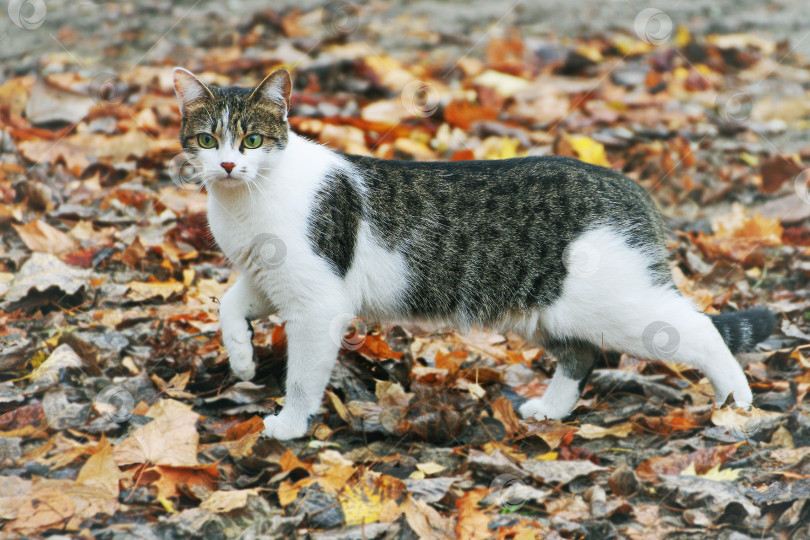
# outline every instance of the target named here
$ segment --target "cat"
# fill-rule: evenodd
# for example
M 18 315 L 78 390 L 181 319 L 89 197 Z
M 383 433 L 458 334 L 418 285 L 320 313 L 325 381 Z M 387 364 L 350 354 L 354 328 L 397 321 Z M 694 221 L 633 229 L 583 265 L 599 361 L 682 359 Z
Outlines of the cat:
M 221 335 L 234 375 L 248 381 L 255 373 L 250 320 L 277 312 L 286 323 L 288 354 L 285 404 L 279 414 L 265 417 L 265 435 L 282 440 L 305 436 L 309 418 L 318 410 L 339 351 L 346 323 L 359 315 L 365 320 L 406 318 L 445 321 L 463 328 L 481 326 L 518 332 L 534 343 L 543 343 L 559 364 L 542 398 L 528 399 L 518 410 L 524 418 L 561 419 L 571 414 L 600 353 L 607 348 L 636 356 L 687 363 L 701 370 L 712 384 L 718 404 L 731 395 L 738 406 L 749 408 L 753 392 L 732 353 L 750 348 L 772 334 L 776 317 L 764 307 L 714 316 L 703 315 L 674 285 L 666 256 L 664 222 L 654 202 L 640 185 L 616 171 L 558 155 L 485 161 L 409 162 L 341 154 L 293 133 L 288 124 L 292 83 L 289 72 L 277 69 L 254 88 L 221 88 L 206 84 L 188 70 L 174 68 L 174 83 L 182 115 L 181 146 L 197 161 L 208 196 L 208 220 L 215 240 L 240 275 L 220 301 Z

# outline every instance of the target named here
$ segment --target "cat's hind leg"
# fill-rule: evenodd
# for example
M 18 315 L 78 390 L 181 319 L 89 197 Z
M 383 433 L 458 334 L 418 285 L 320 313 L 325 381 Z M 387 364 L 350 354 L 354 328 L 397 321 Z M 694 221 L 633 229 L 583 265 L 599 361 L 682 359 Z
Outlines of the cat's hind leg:
M 548 419 L 560 420 L 570 415 L 574 408 L 585 386 L 600 353 L 600 349 L 588 343 L 577 340 L 555 340 L 547 344 L 547 349 L 557 358 L 557 368 L 543 396 L 539 398 L 530 399 L 520 407 L 519 411 L 523 418 Z
M 751 404 L 752 396 L 744 372 L 710 318 L 696 309 L 692 302 L 681 295 L 672 282 L 653 274 L 656 257 L 627 245 L 619 234 L 605 229 L 588 232 L 574 243 L 582 243 L 593 252 L 596 262 L 587 274 L 572 272 L 566 278 L 560 298 L 544 312 L 542 319 L 545 332 L 551 336 L 574 336 L 592 344 L 603 344 L 604 348 L 630 354 L 637 357 L 685 363 L 700 369 L 713 385 L 716 402 L 721 403 L 732 393 L 737 404 L 746 408 Z

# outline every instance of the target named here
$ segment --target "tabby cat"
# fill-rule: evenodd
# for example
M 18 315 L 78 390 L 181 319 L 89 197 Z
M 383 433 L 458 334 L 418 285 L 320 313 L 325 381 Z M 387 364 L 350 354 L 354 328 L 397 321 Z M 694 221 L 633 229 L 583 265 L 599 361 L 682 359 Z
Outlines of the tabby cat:
M 221 88 L 206 84 L 187 70 L 175 68 L 174 82 L 182 113 L 181 146 L 199 163 L 201 180 L 208 192 L 208 219 L 215 239 L 240 276 L 220 301 L 221 334 L 235 376 L 248 381 L 255 373 L 250 320 L 277 312 L 285 322 L 289 348 L 285 404 L 280 414 L 264 419 L 266 436 L 285 440 L 305 435 L 309 417 L 319 409 L 347 322 L 358 316 L 366 320 L 404 319 L 443 321 L 462 328 L 477 326 L 516 331 L 535 343 L 542 343 L 558 358 L 558 367 L 542 398 L 529 399 L 518 409 L 524 417 L 562 419 L 571 413 L 602 349 L 690 364 L 703 371 L 712 384 L 718 404 L 732 394 L 737 405 L 748 408 L 753 398 L 743 371 L 731 353 L 750 348 L 771 334 L 775 324 L 774 314 L 763 308 L 707 317 L 675 288 L 666 257 L 664 223 L 656 207 L 643 188 L 617 171 L 558 156 L 462 162 L 407 162 L 341 154 L 295 134 L 289 127 L 291 80 L 287 70 L 274 71 L 254 88 Z

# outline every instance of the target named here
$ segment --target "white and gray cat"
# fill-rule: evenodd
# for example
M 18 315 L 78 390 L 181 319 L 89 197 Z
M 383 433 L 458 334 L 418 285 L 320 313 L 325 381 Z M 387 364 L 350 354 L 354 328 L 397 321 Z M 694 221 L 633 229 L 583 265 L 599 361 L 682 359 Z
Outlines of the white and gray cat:
M 286 323 L 288 358 L 285 405 L 279 415 L 265 418 L 265 434 L 281 440 L 304 436 L 309 418 L 318 410 L 339 351 L 344 324 L 355 316 L 375 320 L 411 318 L 445 321 L 463 328 L 475 325 L 517 331 L 533 342 L 544 343 L 560 363 L 543 397 L 526 401 L 519 409 L 524 417 L 561 419 L 571 413 L 602 349 L 691 364 L 706 374 L 720 403 L 731 394 L 738 405 L 748 408 L 753 398 L 744 373 L 731 353 L 754 346 L 773 332 L 775 317 L 764 307 L 711 317 L 701 313 L 675 287 L 666 261 L 664 223 L 652 200 L 638 184 L 613 170 L 558 156 L 502 160 L 416 163 L 340 154 L 296 135 L 288 127 L 291 81 L 288 71 L 276 70 L 255 88 L 220 88 L 205 84 L 187 70 L 176 68 L 174 80 L 183 118 L 180 141 L 202 167 L 201 181 L 208 191 L 208 222 L 219 247 L 240 273 L 237 283 L 222 297 L 220 312 L 222 336 L 235 375 L 250 380 L 255 374 L 250 320 L 277 312 Z

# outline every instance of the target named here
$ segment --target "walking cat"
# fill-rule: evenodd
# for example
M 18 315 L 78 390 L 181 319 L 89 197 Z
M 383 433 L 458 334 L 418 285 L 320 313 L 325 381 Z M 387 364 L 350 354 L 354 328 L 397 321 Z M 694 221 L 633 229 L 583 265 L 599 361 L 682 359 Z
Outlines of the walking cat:
M 666 259 L 664 223 L 657 209 L 643 188 L 617 171 L 558 156 L 462 162 L 405 162 L 341 154 L 294 134 L 287 125 L 292 81 L 287 70 L 274 71 L 255 88 L 223 88 L 207 85 L 187 70 L 175 68 L 174 82 L 182 114 L 181 143 L 201 165 L 201 179 L 208 193 L 208 218 L 215 240 L 240 273 L 237 281 L 222 298 L 220 310 L 222 337 L 235 376 L 248 380 L 255 374 L 250 320 L 276 312 L 285 321 L 289 347 L 285 405 L 279 415 L 265 418 L 265 435 L 284 440 L 305 435 L 309 417 L 318 410 L 339 350 L 344 324 L 356 315 L 371 320 L 394 318 L 441 320 L 464 328 L 474 325 L 519 332 L 531 341 L 543 343 L 558 358 L 558 367 L 543 397 L 526 401 L 518 410 L 523 417 L 562 419 L 571 413 L 603 347 L 637 356 L 689 363 L 707 375 L 721 404 L 731 393 L 739 406 L 749 407 L 753 395 L 732 352 L 750 348 L 772 333 L 774 316 L 764 307 L 716 316 L 703 315 L 675 288 Z

